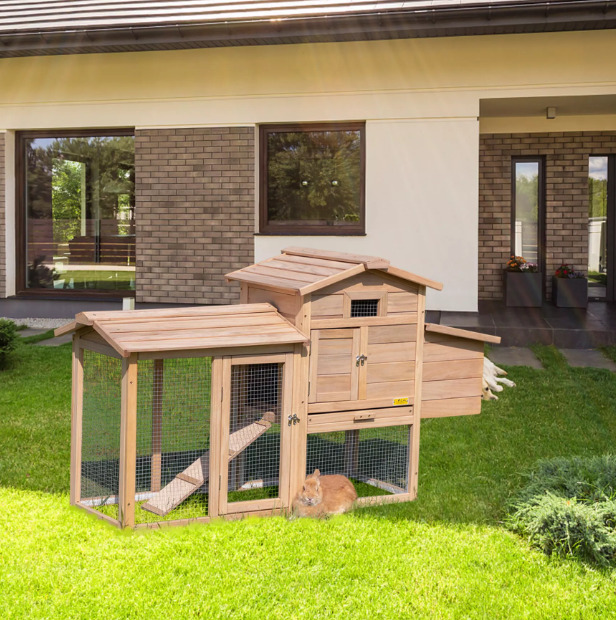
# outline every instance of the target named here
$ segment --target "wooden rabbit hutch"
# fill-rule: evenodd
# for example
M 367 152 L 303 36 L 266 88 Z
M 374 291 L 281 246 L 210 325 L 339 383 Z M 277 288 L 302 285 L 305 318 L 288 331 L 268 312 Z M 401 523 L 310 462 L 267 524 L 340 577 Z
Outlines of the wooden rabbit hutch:
M 499 342 L 497 337 L 425 323 L 425 287 L 440 289 L 442 285 L 394 267 L 382 258 L 289 247 L 279 256 L 228 274 L 226 279 L 241 282 L 241 303 L 235 306 L 83 313 L 57 333 L 74 332 L 71 473 L 71 502 L 119 526 L 147 527 L 253 514 L 270 514 L 287 510 L 307 474 L 318 467 L 323 474 L 340 473 L 349 477 L 358 489 L 359 503 L 413 500 L 417 494 L 420 419 L 480 413 L 484 342 Z

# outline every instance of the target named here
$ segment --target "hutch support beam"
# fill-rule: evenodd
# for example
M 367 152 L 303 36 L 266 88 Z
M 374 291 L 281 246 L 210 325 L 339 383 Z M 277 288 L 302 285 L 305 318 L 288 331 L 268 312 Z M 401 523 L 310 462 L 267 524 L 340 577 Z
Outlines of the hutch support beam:
M 120 471 L 119 488 L 119 520 L 122 527 L 135 527 L 135 490 L 136 468 L 136 439 L 137 379 L 138 369 L 137 356 L 133 354 L 122 360 L 121 403 L 120 452 L 119 467 Z
M 409 478 L 409 493 L 412 499 L 417 498 L 420 437 L 422 394 L 423 370 L 424 336 L 425 322 L 425 288 L 420 286 L 417 296 L 418 307 L 417 312 L 417 334 L 415 352 L 414 399 L 414 417 L 415 421 L 411 426 L 410 449 Z
M 83 394 L 83 349 L 80 345 L 80 339 L 76 334 L 73 338 L 72 351 L 72 390 L 71 413 L 71 455 L 70 478 L 70 504 L 74 505 L 81 501 L 81 460 L 82 438 Z

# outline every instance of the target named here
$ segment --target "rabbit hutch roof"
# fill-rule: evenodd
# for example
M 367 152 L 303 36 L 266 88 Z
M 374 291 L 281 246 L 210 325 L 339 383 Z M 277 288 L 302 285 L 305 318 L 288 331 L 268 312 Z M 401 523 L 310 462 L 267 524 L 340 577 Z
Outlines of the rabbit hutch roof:
M 254 304 L 146 310 L 99 312 L 83 312 L 77 315 L 75 320 L 55 332 L 56 336 L 91 327 L 121 356 L 126 357 L 133 353 L 146 353 L 169 351 L 214 349 L 308 342 L 308 338 L 281 316 L 271 304 L 267 303 Z
M 230 273 L 225 276 L 228 281 L 237 280 L 262 287 L 304 296 L 363 272 L 371 270 L 376 270 L 416 284 L 438 290 L 442 290 L 442 284 L 422 277 L 390 265 L 388 260 L 378 257 L 296 247 L 284 248 L 280 255 Z

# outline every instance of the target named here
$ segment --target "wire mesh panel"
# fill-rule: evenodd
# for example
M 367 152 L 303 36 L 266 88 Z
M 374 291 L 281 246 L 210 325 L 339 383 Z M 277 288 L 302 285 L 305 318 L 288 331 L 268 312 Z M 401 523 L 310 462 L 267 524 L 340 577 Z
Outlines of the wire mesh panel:
M 236 365 L 232 367 L 231 387 L 229 439 L 228 502 L 243 501 L 279 497 L 279 492 L 281 403 L 283 378 L 283 364 L 271 363 L 269 364 L 258 364 Z
M 136 473 L 136 499 L 135 524 L 208 516 L 211 386 L 211 358 L 187 358 L 186 359 L 140 360 L 138 366 Z
M 307 442 L 307 475 L 312 473 L 315 469 L 319 469 L 322 475 L 335 474 L 345 475 L 353 482 L 359 497 L 366 497 L 408 493 L 408 483 L 410 432 L 410 426 L 387 427 L 309 434 Z
M 378 311 L 379 299 L 355 299 L 351 301 L 351 318 L 360 317 L 374 317 L 378 316 Z
M 121 403 L 121 361 L 89 350 L 85 350 L 83 360 L 83 402 L 81 452 L 81 503 L 117 519 L 118 512 L 120 438 Z

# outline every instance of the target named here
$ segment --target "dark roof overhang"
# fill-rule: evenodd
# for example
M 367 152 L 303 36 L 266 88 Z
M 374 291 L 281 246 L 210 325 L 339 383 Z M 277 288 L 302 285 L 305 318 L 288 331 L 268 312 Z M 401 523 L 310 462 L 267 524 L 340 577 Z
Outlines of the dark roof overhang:
M 527 33 L 616 28 L 616 2 L 587 0 L 518 0 L 489 2 L 485 0 L 472 2 L 462 0 L 459 4 L 419 2 L 396 3 L 404 8 L 350 10 L 346 12 L 325 12 L 314 15 L 280 16 L 270 12 L 267 17 L 255 15 L 226 20 L 209 19 L 174 21 L 172 15 L 155 25 L 146 19 L 116 20 L 119 25 L 104 25 L 111 20 L 89 20 L 87 26 L 80 26 L 77 18 L 70 26 L 41 21 L 31 27 L 0 25 L 0 57 L 140 51 L 319 42 L 352 41 L 493 34 Z M 126 1 L 123 8 L 132 3 Z

